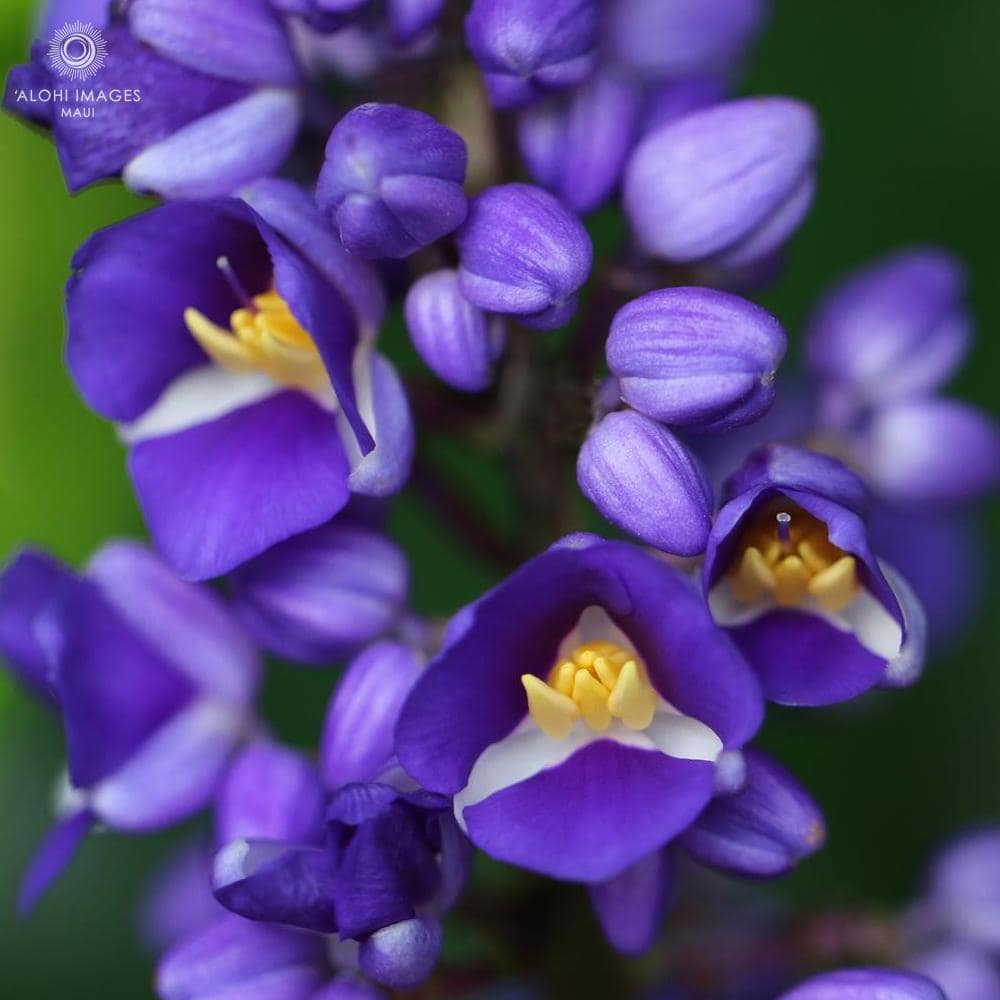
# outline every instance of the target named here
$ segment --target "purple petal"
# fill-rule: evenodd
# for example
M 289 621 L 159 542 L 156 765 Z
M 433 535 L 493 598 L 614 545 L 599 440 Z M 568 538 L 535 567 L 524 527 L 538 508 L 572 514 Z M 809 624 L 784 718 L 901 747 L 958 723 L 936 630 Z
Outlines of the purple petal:
M 30 549 L 22 549 L 0 573 L 0 652 L 14 675 L 31 691 L 50 705 L 58 703 L 53 680 L 53 641 L 59 642 L 58 636 L 47 636 L 44 630 L 50 623 L 58 630 L 58 615 L 46 614 L 56 605 L 61 587 L 73 579 L 72 571 L 46 553 Z
M 92 558 L 87 567 L 87 572 L 125 621 L 182 674 L 199 688 L 233 705 L 248 706 L 256 693 L 261 671 L 257 652 L 225 606 L 211 590 L 181 581 L 145 546 L 135 542 L 118 541 L 106 544 Z
M 547 191 L 525 184 L 508 184 L 488 189 L 473 201 L 467 221 L 456 236 L 461 258 L 460 276 L 462 292 L 469 301 L 487 311 L 517 315 L 541 329 L 554 328 L 569 319 L 564 310 L 575 305 L 575 295 L 589 275 L 593 254 L 591 241 L 581 222 Z
M 642 127 L 642 135 L 649 134 L 666 124 L 693 112 L 722 102 L 727 97 L 725 84 L 717 78 L 709 76 L 699 76 L 665 83 L 658 85 L 647 98 Z
M 457 271 L 445 269 L 424 275 L 411 286 L 405 301 L 405 317 L 410 336 L 415 348 L 429 368 L 448 385 L 461 391 L 478 392 L 488 388 L 492 381 L 494 364 L 503 342 L 496 323 L 462 295 Z
M 348 499 L 346 458 L 330 414 L 301 392 L 285 391 L 213 421 L 173 434 L 140 442 L 130 453 L 129 470 L 156 546 L 184 578 L 205 579 L 224 573 L 276 543 L 327 521 L 341 509 Z
M 927 977 L 940 986 L 948 1000 L 1000 1000 L 1000 976 L 992 956 L 962 942 L 949 942 L 923 952 L 908 963 L 911 970 Z
M 177 376 L 206 360 L 203 352 L 185 326 L 182 313 L 191 306 L 216 323 L 228 326 L 230 314 L 238 303 L 215 262 L 224 255 L 249 288 L 267 288 L 272 266 L 248 209 L 239 202 L 224 200 L 200 204 L 171 204 L 148 211 L 97 233 L 73 256 L 74 273 L 67 286 L 68 343 L 67 360 L 72 376 L 88 404 L 104 416 L 118 420 L 133 420 L 146 411 Z
M 213 885 L 216 898 L 227 909 L 250 920 L 281 924 L 326 934 L 337 930 L 337 919 L 334 909 L 336 895 L 332 855 L 326 847 L 290 845 L 283 841 L 252 840 L 240 839 L 230 843 L 216 855 L 213 871 Z
M 606 349 L 609 368 L 618 378 L 623 399 L 637 411 L 664 423 L 714 431 L 729 430 L 762 417 L 773 401 L 775 372 L 787 348 L 787 339 L 778 321 L 763 309 L 737 296 L 709 289 L 678 287 L 647 293 L 619 310 L 613 319 Z
M 507 736 L 528 712 L 520 676 L 527 672 L 543 675 L 554 664 L 560 644 L 590 605 L 603 608 L 639 651 L 657 688 L 673 706 L 713 728 L 727 746 L 741 746 L 761 724 L 762 704 L 756 680 L 725 634 L 715 626 L 701 597 L 687 578 L 633 546 L 575 535 L 528 562 L 466 612 L 464 628 L 425 671 L 404 706 L 397 729 L 396 748 L 401 764 L 424 788 L 454 795 L 465 786 L 472 766 L 485 748 Z
M 240 194 L 263 219 L 293 246 L 304 254 L 337 288 L 354 309 L 365 335 L 372 335 L 380 327 L 385 311 L 385 291 L 378 273 L 366 262 L 348 253 L 326 223 L 308 192 L 293 182 L 278 178 L 267 178 L 254 182 Z
M 755 36 L 764 18 L 766 8 L 762 0 L 621 0 L 613 0 L 609 5 L 608 31 L 611 51 L 617 59 L 644 77 L 656 79 L 727 70 L 738 60 Z
M 438 21 L 444 11 L 446 0 L 389 0 L 387 4 L 391 38 L 394 44 L 400 46 L 408 45 Z
M 591 431 L 580 450 L 577 465 L 577 479 L 583 493 L 609 521 L 647 543 L 669 553 L 688 556 L 703 552 L 711 527 L 712 495 L 704 475 L 692 454 L 664 427 L 633 411 L 610 413 Z
M 252 997 L 256 1000 L 306 1000 L 322 981 L 323 959 L 323 941 L 317 937 L 281 928 L 261 926 L 234 916 L 226 916 L 204 931 L 186 939 L 166 954 L 158 965 L 156 976 L 157 995 L 165 1000 L 238 1000 Z
M 386 1000 L 386 993 L 353 973 L 342 973 L 337 976 L 327 985 L 311 996 L 308 1000 Z
M 420 674 L 420 667 L 411 649 L 403 643 L 384 641 L 372 645 L 354 659 L 339 682 L 329 706 L 323 730 L 320 752 L 324 780 L 329 788 L 351 783 L 374 780 L 392 758 L 394 731 L 403 703 Z
M 216 842 L 223 846 L 236 839 L 258 839 L 312 842 L 320 838 L 325 803 L 319 775 L 308 759 L 300 754 L 273 743 L 258 741 L 243 749 L 231 764 L 218 792 L 215 809 Z
M 289 42 L 281 23 L 264 0 L 214 0 L 209 8 L 196 0 L 131 0 L 127 13 L 130 28 L 136 37 L 166 56 L 182 64 L 209 74 L 248 83 L 267 83 L 280 86 L 295 86 L 299 80 L 299 74 Z
M 800 861 L 820 848 L 826 835 L 824 819 L 815 801 L 794 777 L 766 754 L 750 748 L 743 752 L 747 768 L 744 787 L 737 793 L 716 797 L 694 824 L 682 837 L 680 843 L 701 864 L 746 877 L 774 877 L 786 874 Z
M 631 956 L 640 955 L 652 945 L 661 927 L 669 903 L 672 885 L 672 872 L 668 854 L 661 849 L 641 859 L 617 876 L 605 882 L 589 885 L 590 899 L 603 931 L 610 944 L 620 953 Z
M 927 895 L 940 919 L 952 936 L 994 952 L 1000 947 L 1000 828 L 987 827 L 966 832 L 955 838 L 935 858 L 928 877 Z
M 282 542 L 239 568 L 231 578 L 234 609 L 250 631 L 266 648 L 292 660 L 327 665 L 386 633 L 397 622 L 406 606 L 409 578 L 408 567 L 402 552 L 381 534 L 336 521 Z
M 528 108 L 519 118 L 518 138 L 522 156 L 535 180 L 555 193 L 576 213 L 585 214 L 598 208 L 610 197 L 616 187 L 637 133 L 642 92 L 629 78 L 602 71 L 564 100 L 557 99 Z
M 261 89 L 225 107 L 191 122 L 171 135 L 147 147 L 123 167 L 122 180 L 130 188 L 138 193 L 153 192 L 166 199 L 186 199 L 209 198 L 232 193 L 245 184 L 276 171 L 288 157 L 298 133 L 302 114 L 300 96 L 293 91 Z
M 818 378 L 847 386 L 861 401 L 879 402 L 917 395 L 940 387 L 952 375 L 967 353 L 970 339 L 970 321 L 964 300 L 965 275 L 960 264 L 951 254 L 933 247 L 900 251 L 850 275 L 823 299 L 809 325 L 807 345 L 809 367 Z
M 884 968 L 871 967 L 840 970 L 821 974 L 780 995 L 779 1000 L 872 1000 L 877 997 L 881 1000 L 946 1000 L 945 995 L 937 985 L 923 976 Z
M 634 151 L 625 174 L 624 202 L 629 221 L 644 250 L 668 260 L 685 263 L 720 255 L 749 239 L 772 219 L 807 178 L 817 154 L 818 136 L 814 114 L 808 106 L 788 98 L 747 98 L 704 109 L 667 124 L 645 138 Z
M 33 856 L 23 877 L 18 893 L 17 908 L 20 915 L 27 915 L 35 906 L 54 881 L 58 878 L 70 863 L 80 843 L 94 823 L 94 817 L 87 809 L 72 813 L 58 821 L 49 831 Z
M 139 915 L 140 935 L 143 944 L 152 952 L 160 955 L 185 938 L 204 930 L 224 914 L 211 892 L 211 869 L 212 855 L 208 845 L 199 836 L 195 841 L 185 843 L 159 867 L 146 890 Z
M 440 954 L 442 942 L 442 930 L 440 924 L 432 918 L 422 917 L 399 922 L 377 931 L 361 943 L 359 954 L 360 969 L 371 979 L 394 990 L 414 990 L 429 977 Z
M 78 19 L 98 27 L 103 27 L 107 24 L 110 15 L 109 0 L 49 0 L 43 5 L 43 16 L 39 23 L 36 38 L 46 39 L 66 23 Z
M 715 770 L 710 762 L 672 758 L 660 752 L 629 747 L 610 740 L 599 740 L 577 751 L 564 763 L 497 792 L 483 800 L 465 808 L 463 815 L 472 842 L 492 857 L 556 878 L 588 882 L 602 882 L 619 874 L 684 830 L 710 800 Z M 630 831 L 628 837 L 620 836 L 623 829 Z
M 877 411 L 870 424 L 855 442 L 857 457 L 865 469 L 873 489 L 889 502 L 905 507 L 938 507 L 967 503 L 994 492 L 1000 482 L 1000 428 L 990 415 L 969 405 L 951 400 L 931 398 L 900 402 Z

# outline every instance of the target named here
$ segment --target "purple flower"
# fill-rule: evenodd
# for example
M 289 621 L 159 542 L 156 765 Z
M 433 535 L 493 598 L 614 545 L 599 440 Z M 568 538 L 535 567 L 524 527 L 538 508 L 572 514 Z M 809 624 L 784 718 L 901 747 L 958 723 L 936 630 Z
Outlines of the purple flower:
M 352 23 L 371 0 L 270 0 L 271 6 L 282 14 L 289 14 L 302 18 L 313 30 L 324 33 L 335 32 Z
M 724 431 L 755 421 L 768 410 L 773 400 L 775 374 L 788 342 L 778 321 L 763 309 L 735 295 L 709 289 L 677 287 L 648 293 L 622 307 L 613 319 L 606 349 L 609 370 L 618 378 L 622 399 L 635 409 L 656 421 L 706 431 Z
M 773 701 L 793 705 L 821 705 L 853 698 L 879 683 L 894 686 L 912 682 L 922 669 L 926 629 L 923 612 L 908 586 L 896 573 L 878 561 L 870 545 L 865 518 L 867 502 L 863 483 L 837 460 L 790 446 L 759 448 L 727 484 L 727 501 L 716 516 L 705 558 L 704 583 L 715 620 L 727 628 L 760 677 L 765 694 Z
M 247 638 L 211 592 L 177 579 L 152 553 L 136 543 L 114 541 L 96 553 L 82 577 L 65 570 L 50 576 L 54 588 L 46 601 L 36 588 L 30 601 L 19 601 L 14 589 L 25 580 L 25 559 L 40 557 L 23 555 L 4 576 L 3 612 L 8 621 L 22 613 L 22 632 L 44 625 L 47 679 L 62 717 L 67 743 L 68 783 L 59 820 L 33 859 L 21 889 L 20 906 L 29 909 L 69 861 L 79 841 L 94 822 L 126 833 L 158 829 L 190 816 L 208 803 L 234 746 L 254 727 L 252 703 L 259 677 L 259 661 Z
M 397 375 L 358 332 L 357 317 L 372 306 L 349 279 L 357 277 L 307 225 L 295 199 L 283 200 L 273 190 L 269 212 L 282 203 L 288 210 L 278 221 L 281 231 L 304 239 L 294 244 L 242 202 L 232 200 L 169 204 L 95 234 L 76 254 L 67 293 L 69 368 L 84 398 L 97 412 L 118 422 L 130 448 L 129 471 L 156 546 L 183 577 L 206 578 L 223 573 L 277 543 L 332 519 L 353 492 L 381 495 L 397 490 L 407 476 L 413 445 L 408 409 Z
M 458 272 L 446 269 L 424 275 L 412 285 L 406 297 L 404 310 L 407 325 L 414 347 L 431 370 L 450 386 L 461 391 L 478 392 L 487 389 L 492 381 L 494 364 L 503 346 L 504 332 L 502 321 L 483 312 L 463 295 Z
M 659 127 L 693 112 L 722 102 L 727 96 L 725 85 L 715 77 L 698 76 L 663 83 L 659 85 L 647 96 L 641 131 L 643 136 L 656 131 Z
M 884 968 L 867 967 L 840 970 L 821 974 L 813 977 L 781 995 L 780 1000 L 872 1000 L 877 997 L 881 1000 L 948 1000 L 940 988 L 925 976 Z
M 811 320 L 807 335 L 808 363 L 813 374 L 830 389 L 849 396 L 854 405 L 870 405 L 915 396 L 940 388 L 954 373 L 968 352 L 972 325 L 964 298 L 965 277 L 960 263 L 947 252 L 931 247 L 900 251 L 858 271 L 836 286 L 821 302 Z
M 594 883 L 615 877 L 689 828 L 713 795 L 716 761 L 724 748 L 741 746 L 759 726 L 763 707 L 754 677 L 724 634 L 715 628 L 705 606 L 687 578 L 634 547 L 589 536 L 570 536 L 530 562 L 453 619 L 446 647 L 418 681 L 403 709 L 395 736 L 398 761 L 424 788 L 455 797 L 454 812 L 473 843 L 495 858 L 557 878 Z
M 239 567 L 231 577 L 234 610 L 263 648 L 298 662 L 329 665 L 391 630 L 399 621 L 406 607 L 409 579 L 408 567 L 403 553 L 381 533 L 337 520 L 284 541 Z
M 706 73 L 720 74 L 730 70 L 739 59 L 759 29 L 766 10 L 764 0 L 610 0 L 607 20 L 608 46 L 613 57 L 636 73 L 648 79 L 677 78 Z
M 4 107 L 51 130 L 67 184 L 73 192 L 97 180 L 120 175 L 129 188 L 170 198 L 212 197 L 230 193 L 244 184 L 278 169 L 292 148 L 302 117 L 299 71 L 281 21 L 264 0 L 220 0 L 208 8 L 194 0 L 132 0 L 121 13 L 107 13 L 97 22 L 107 44 L 107 63 L 82 85 L 73 86 L 47 62 L 47 41 L 34 44 L 30 64 L 14 68 L 8 80 Z M 78 96 L 86 91 L 128 94 L 130 99 L 95 104 Z M 49 101 L 45 95 L 54 90 L 67 91 L 69 104 Z
M 522 324 L 540 330 L 556 329 L 568 322 L 577 307 L 577 293 L 589 275 L 593 257 L 592 243 L 580 220 L 547 191 L 525 184 L 515 183 L 490 188 L 472 201 L 468 219 L 456 236 L 461 257 L 460 275 L 461 291 L 468 300 L 483 310 L 516 316 Z
M 548 92 L 574 86 L 586 80 L 595 67 L 599 24 L 599 10 L 595 0 L 475 0 L 465 21 L 466 42 L 482 71 L 492 104 L 501 108 L 519 107 L 529 103 Z
M 804 219 L 812 200 L 819 139 L 814 113 L 806 104 L 783 97 L 757 97 L 733 101 L 697 111 L 664 125 L 644 138 L 634 151 L 624 174 L 624 208 L 640 245 L 652 255 L 678 263 L 706 262 L 717 268 L 742 269 L 765 259 L 777 251 Z
M 685 556 L 697 555 L 704 550 L 711 527 L 713 500 L 712 491 L 697 460 L 665 427 L 634 411 L 625 410 L 608 414 L 591 430 L 578 455 L 577 479 L 582 492 L 609 521 L 643 541 L 665 552 Z
M 398 105 L 369 103 L 349 111 L 332 130 L 326 149 L 326 158 L 317 184 L 316 199 L 320 210 L 331 220 L 347 250 L 366 258 L 402 258 L 454 231 L 466 218 L 467 203 L 463 188 L 467 157 L 463 138 L 425 113 Z
M 568 96 L 555 98 L 537 104 L 521 113 L 518 120 L 518 135 L 521 154 L 535 181 L 553 192 L 574 212 L 585 214 L 598 208 L 614 193 L 637 134 L 642 97 L 640 88 L 626 77 L 609 72 L 600 72 Z
M 910 970 L 927 977 L 940 986 L 948 1000 L 1000 1000 L 1000 974 L 993 959 L 986 953 L 974 947 L 961 943 L 946 943 L 938 945 L 920 953 L 907 963 Z

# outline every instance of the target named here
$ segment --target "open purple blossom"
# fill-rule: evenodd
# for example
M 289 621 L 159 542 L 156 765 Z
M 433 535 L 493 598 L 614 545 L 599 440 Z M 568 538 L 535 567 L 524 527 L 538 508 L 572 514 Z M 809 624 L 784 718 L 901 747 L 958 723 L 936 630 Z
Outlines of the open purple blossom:
M 65 568 L 56 574 L 43 556 L 25 552 L 4 575 L 2 614 L 9 624 L 22 615 L 21 632 L 41 638 L 46 660 L 45 678 L 64 724 L 68 761 L 68 779 L 57 822 L 32 861 L 21 889 L 21 907 L 29 909 L 69 862 L 79 841 L 94 824 L 129 833 L 157 830 L 186 818 L 208 804 L 234 747 L 256 726 L 252 704 L 259 678 L 259 662 L 253 646 L 213 593 L 179 579 L 141 544 L 114 541 L 95 554 L 82 577 Z M 20 601 L 16 587 L 26 579 L 26 563 L 39 562 L 53 585 L 46 601 L 36 589 L 30 602 Z
M 596 0 L 474 0 L 465 22 L 466 41 L 481 69 L 492 103 L 499 108 L 519 107 L 530 103 L 549 92 L 575 86 L 588 78 L 595 68 L 600 16 Z
M 390 364 L 373 350 L 345 296 L 342 262 L 318 239 L 293 244 L 242 201 L 221 200 L 166 205 L 100 232 L 77 252 L 67 294 L 69 368 L 84 398 L 99 413 L 117 422 L 130 449 L 129 471 L 156 545 L 183 577 L 204 578 L 222 574 L 278 542 L 330 520 L 354 492 L 382 495 L 400 488 L 412 454 L 412 430 L 403 390 Z M 282 218 L 279 224 L 294 237 L 300 232 Z
M 765 693 L 770 700 L 793 705 L 821 705 L 853 698 L 877 684 L 896 685 L 911 683 L 919 674 L 923 661 L 927 627 L 923 611 L 908 585 L 895 572 L 878 561 L 869 541 L 866 519 L 868 501 L 863 482 L 838 461 L 791 446 L 773 446 L 756 451 L 726 485 L 726 501 L 717 515 L 707 547 L 703 575 L 714 619 L 727 628 L 760 677 Z
M 460 289 L 467 300 L 484 310 L 516 317 L 519 322 L 534 329 L 549 330 L 565 325 L 576 311 L 577 294 L 589 275 L 593 257 L 592 243 L 580 220 L 552 195 L 538 187 L 515 183 L 490 188 L 472 201 L 468 218 L 456 236 L 460 257 Z
M 455 230 L 466 218 L 467 202 L 463 187 L 467 155 L 463 138 L 423 112 L 397 105 L 371 103 L 354 108 L 337 123 L 330 136 L 316 191 L 317 205 L 335 226 L 346 249 L 365 258 L 403 258 Z
M 281 20 L 265 0 L 224 0 L 207 9 L 193 0 L 135 0 L 120 7 L 108 2 L 94 22 L 104 33 L 109 54 L 106 64 L 80 88 L 68 88 L 46 58 L 48 38 L 34 45 L 30 64 L 14 68 L 8 79 L 3 106 L 20 116 L 51 130 L 67 184 L 72 192 L 103 178 L 120 176 L 131 189 L 171 198 L 211 197 L 232 193 L 245 183 L 275 171 L 288 156 L 299 130 L 303 102 L 299 69 Z M 133 99 L 94 107 L 82 102 L 80 91 L 128 92 Z M 62 87 L 72 104 L 54 103 L 45 96 Z M 65 17 L 83 16 L 66 9 Z
M 700 263 L 719 269 L 740 270 L 762 262 L 777 252 L 805 218 L 814 194 L 814 167 L 820 141 L 814 113 L 806 104 L 784 97 L 753 97 L 712 106 L 667 123 L 645 137 L 634 150 L 625 172 L 623 206 L 638 242 L 651 255 L 679 264 Z

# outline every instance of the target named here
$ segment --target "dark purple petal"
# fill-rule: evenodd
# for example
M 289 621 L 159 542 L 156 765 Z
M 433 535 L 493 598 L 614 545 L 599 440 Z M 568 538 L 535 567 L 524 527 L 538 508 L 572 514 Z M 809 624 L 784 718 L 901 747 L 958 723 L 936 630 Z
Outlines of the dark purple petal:
M 239 839 L 230 843 L 217 853 L 213 869 L 213 885 L 216 898 L 227 909 L 249 920 L 280 924 L 325 934 L 337 931 L 333 857 L 325 847 L 290 845 L 283 841 Z
M 348 972 L 338 975 L 324 987 L 310 997 L 309 1000 L 386 1000 L 386 993 L 382 990 L 366 981 L 359 975 Z
M 609 521 L 647 543 L 672 554 L 691 556 L 703 551 L 711 529 L 712 495 L 703 472 L 692 454 L 663 426 L 636 412 L 627 410 L 608 414 L 591 431 L 580 450 L 577 465 L 577 479 L 583 493 Z
M 608 881 L 589 885 L 590 900 L 605 936 L 615 949 L 625 955 L 640 955 L 652 945 L 660 929 L 667 910 L 672 888 L 672 871 L 667 851 L 659 850 L 641 859 L 617 876 Z
M 380 533 L 336 521 L 280 543 L 239 568 L 231 577 L 234 610 L 261 644 L 277 654 L 305 663 L 328 664 L 386 633 L 397 622 L 406 606 L 409 578 L 408 567 L 402 552 Z
M 841 630 L 814 614 L 793 610 L 777 609 L 749 623 L 731 628 L 730 633 L 740 650 L 757 672 L 766 698 L 780 704 L 803 706 L 819 706 L 847 700 L 865 692 L 881 681 L 886 669 L 886 659 L 863 646 L 853 634 Z
M 799 862 L 821 848 L 826 836 L 825 823 L 818 805 L 796 779 L 769 756 L 752 748 L 744 751 L 746 774 L 744 787 L 736 793 L 716 797 L 695 823 L 681 838 L 680 844 L 700 863 L 732 873 L 750 877 L 776 877 L 787 873 Z
M 140 442 L 130 453 L 129 470 L 150 530 L 160 552 L 185 578 L 204 579 L 223 574 L 282 540 L 330 520 L 348 500 L 346 458 L 330 414 L 301 392 L 286 391 L 207 423 L 173 434 Z
M 254 697 L 260 679 L 261 667 L 257 652 L 226 606 L 212 590 L 182 581 L 145 545 L 128 541 L 114 541 L 103 546 L 88 562 L 87 576 L 98 584 L 103 594 L 126 622 L 183 675 L 189 678 L 199 689 L 235 706 L 248 706 Z
M 475 0 L 465 21 L 466 42 L 482 71 L 493 105 L 504 108 L 525 105 L 548 91 L 577 85 L 587 78 L 594 69 L 594 50 L 598 39 L 599 12 L 596 0 Z
M 49 830 L 33 856 L 24 874 L 18 892 L 17 908 L 21 915 L 27 915 L 35 906 L 54 881 L 58 878 L 70 863 L 80 843 L 94 823 L 94 816 L 84 808 L 61 819 Z
M 164 1000 L 247 1000 L 306 1000 L 324 979 L 323 941 L 318 937 L 281 928 L 262 926 L 234 916 L 225 916 L 207 929 L 184 940 L 165 955 L 157 966 L 156 981 L 157 995 Z
M 399 922 L 377 931 L 361 943 L 359 954 L 360 969 L 371 979 L 394 990 L 408 990 L 416 988 L 431 974 L 440 954 L 442 942 L 442 930 L 440 924 L 432 918 L 422 917 Z
M 951 400 L 931 398 L 902 401 L 878 410 L 869 424 L 854 441 L 855 453 L 874 490 L 889 503 L 911 508 L 943 507 L 964 504 L 993 493 L 1000 482 L 1000 428 L 989 414 L 967 404 Z
M 814 114 L 808 106 L 785 97 L 745 98 L 697 111 L 657 129 L 638 144 L 625 172 L 624 205 L 635 234 L 646 252 L 682 264 L 733 253 L 731 264 L 745 265 L 775 249 L 801 219 L 802 207 L 793 199 L 809 180 L 818 147 L 818 134 Z M 764 240 L 755 240 L 776 219 L 782 223 Z M 753 239 L 755 254 L 744 253 L 740 245 Z
M 462 292 L 468 300 L 486 311 L 518 315 L 527 325 L 542 329 L 552 329 L 566 322 L 575 308 L 576 294 L 589 275 L 593 254 L 591 241 L 581 222 L 548 192 L 536 187 L 520 183 L 492 187 L 473 200 L 468 219 L 457 235 L 461 260 L 460 275 Z
M 224 255 L 248 287 L 261 290 L 267 287 L 272 266 L 248 209 L 239 202 L 226 200 L 199 204 L 178 203 L 162 206 L 100 231 L 86 242 L 72 259 L 73 274 L 67 286 L 67 361 L 75 383 L 89 405 L 103 415 L 115 420 L 133 420 L 146 411 L 177 376 L 207 359 L 184 324 L 183 312 L 192 306 L 216 323 L 228 326 L 230 315 L 239 304 L 215 262 Z
M 950 253 L 934 248 L 902 250 L 856 272 L 832 289 L 816 310 L 807 333 L 808 364 L 813 373 L 822 380 L 844 385 L 860 401 L 872 403 L 912 396 L 940 387 L 954 372 L 968 351 L 971 323 L 964 299 L 965 277 L 961 265 Z
M 781 995 L 780 1000 L 872 1000 L 876 997 L 880 1000 L 946 1000 L 945 995 L 937 985 L 923 976 L 885 968 L 870 967 L 840 970 L 821 974 L 813 977 Z
M 710 289 L 677 287 L 648 293 L 622 307 L 613 319 L 606 349 L 609 368 L 618 378 L 622 397 L 630 406 L 656 421 L 710 431 L 729 430 L 757 419 L 765 413 L 773 401 L 775 372 L 787 348 L 787 337 L 777 320 L 763 309 L 735 295 Z
M 49 0 L 43 7 L 43 15 L 36 34 L 36 38 L 48 40 L 49 36 L 68 22 L 78 19 L 101 28 L 107 24 L 110 14 L 110 0 Z
M 467 154 L 463 138 L 423 112 L 397 105 L 368 103 L 352 110 L 336 124 L 326 148 L 326 159 L 318 181 L 316 196 L 320 210 L 334 222 L 344 246 L 351 252 L 367 258 L 402 258 L 450 233 L 464 221 L 468 205 L 463 191 Z
M 61 588 L 59 612 L 63 636 L 55 675 L 66 734 L 69 769 L 73 784 L 79 787 L 91 786 L 126 763 L 154 731 L 187 705 L 195 693 L 194 685 L 122 619 L 94 585 L 81 579 Z
M 699 76 L 662 83 L 656 87 L 647 98 L 641 129 L 643 136 L 653 132 L 659 127 L 700 109 L 722 102 L 727 96 L 725 84 L 719 78 L 708 76 Z
M 172 60 L 212 75 L 248 83 L 266 83 L 281 86 L 296 86 L 300 78 L 289 41 L 280 21 L 264 0 L 214 0 L 209 7 L 196 0 L 130 0 L 127 11 L 129 26 L 136 37 Z
M 696 588 L 684 576 L 631 545 L 573 535 L 528 562 L 464 613 L 464 630 L 454 632 L 449 643 L 420 679 L 404 706 L 397 729 L 396 748 L 401 765 L 425 788 L 451 795 L 464 788 L 473 764 L 486 747 L 508 735 L 528 711 L 520 676 L 527 672 L 543 675 L 555 661 L 559 646 L 588 606 L 602 607 L 637 648 L 656 687 L 673 706 L 713 728 L 727 746 L 741 746 L 761 724 L 762 704 L 755 678 L 726 635 L 715 626 Z
M 242 190 L 241 195 L 265 221 L 295 248 L 305 255 L 336 287 L 353 308 L 365 335 L 372 335 L 379 327 L 385 312 L 385 290 L 377 271 L 365 261 L 348 253 L 327 224 L 307 191 L 291 181 L 278 178 L 264 178 Z
M 576 213 L 585 214 L 598 208 L 610 197 L 616 187 L 637 133 L 642 96 L 639 87 L 629 78 L 602 71 L 565 99 L 557 98 L 525 110 L 518 119 L 518 135 L 521 154 L 534 179 L 557 195 Z
M 441 270 L 423 276 L 412 285 L 405 300 L 405 318 L 414 347 L 431 370 L 450 386 L 463 391 L 478 392 L 488 388 L 493 379 L 493 367 L 503 343 L 502 327 L 465 298 L 461 291 L 458 273 L 453 270 Z
M 738 60 L 755 36 L 764 18 L 766 8 L 762 0 L 612 0 L 609 4 L 608 30 L 611 53 L 634 72 L 650 79 L 672 78 L 727 70 Z
M 58 634 L 52 635 L 46 629 L 55 628 L 59 633 L 58 616 L 47 613 L 58 603 L 60 588 L 73 580 L 73 573 L 60 562 L 40 550 L 21 549 L 0 573 L 0 652 L 11 671 L 27 688 L 50 705 L 56 705 L 56 692 L 53 682 L 53 656 L 61 640 Z
M 603 882 L 621 873 L 644 856 L 660 848 L 686 828 L 711 799 L 715 768 L 710 762 L 672 758 L 660 752 L 626 746 L 612 740 L 598 740 L 577 751 L 566 762 L 499 791 L 465 809 L 463 815 L 472 842 L 494 858 L 556 878 L 586 882 Z
M 324 782 L 331 788 L 351 783 L 375 780 L 393 756 L 394 729 L 404 702 L 420 673 L 420 667 L 412 650 L 401 642 L 383 641 L 370 646 L 354 659 L 339 682 L 328 709 L 321 739 L 320 756 Z
M 292 90 L 261 89 L 210 114 L 201 117 L 161 140 L 148 146 L 126 164 L 122 173 L 123 182 L 134 191 L 141 193 L 151 192 L 168 199 L 209 198 L 234 193 L 245 184 L 278 170 L 291 152 L 302 118 L 301 97 Z
M 242 750 L 233 761 L 219 789 L 215 809 L 216 842 L 222 846 L 236 839 L 260 839 L 310 842 L 318 840 L 321 834 L 325 802 L 319 775 L 307 757 L 274 743 L 259 740 Z

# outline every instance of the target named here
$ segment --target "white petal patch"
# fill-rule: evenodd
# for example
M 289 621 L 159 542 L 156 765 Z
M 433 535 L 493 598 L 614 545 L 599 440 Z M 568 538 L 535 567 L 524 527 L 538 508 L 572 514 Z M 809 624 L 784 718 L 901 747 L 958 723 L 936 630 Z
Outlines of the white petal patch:
M 216 419 L 282 391 L 282 387 L 262 372 L 235 373 L 213 364 L 207 364 L 182 375 L 172 382 L 153 405 L 137 420 L 129 424 L 119 425 L 119 436 L 127 444 L 135 444 L 141 441 L 177 433 Z
M 853 634 L 864 647 L 879 657 L 889 660 L 899 653 L 903 638 L 901 625 L 867 589 L 862 588 L 858 595 L 847 607 L 836 613 L 826 610 L 811 595 L 807 595 L 796 608 L 791 609 L 818 616 L 838 630 Z M 746 604 L 736 599 L 726 581 L 722 580 L 710 590 L 708 601 L 714 619 L 721 627 L 735 627 L 749 623 L 774 610 L 782 610 L 772 598 Z

